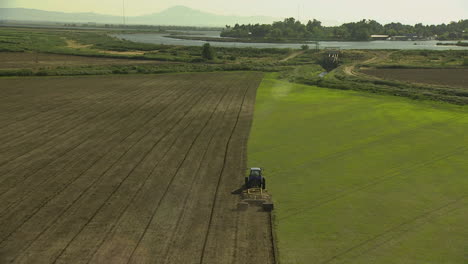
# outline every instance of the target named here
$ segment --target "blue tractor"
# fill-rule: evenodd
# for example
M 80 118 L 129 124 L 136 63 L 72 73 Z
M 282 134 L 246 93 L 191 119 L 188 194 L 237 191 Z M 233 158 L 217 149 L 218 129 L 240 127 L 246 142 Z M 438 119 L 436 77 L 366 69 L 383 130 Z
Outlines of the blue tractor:
M 260 168 L 255 167 L 250 169 L 250 172 L 248 177 L 245 177 L 245 188 L 248 189 L 253 188 L 257 188 L 266 189 L 266 181 L 264 177 L 263 178 L 262 169 Z
M 254 167 L 250 169 L 249 176 L 245 177 L 245 183 L 243 189 L 241 193 L 241 200 L 237 206 L 238 210 L 246 210 L 249 208 L 249 204 L 253 204 L 262 206 L 265 211 L 271 211 L 274 207 L 271 195 L 267 192 L 266 187 L 266 182 L 263 172 L 262 168 Z

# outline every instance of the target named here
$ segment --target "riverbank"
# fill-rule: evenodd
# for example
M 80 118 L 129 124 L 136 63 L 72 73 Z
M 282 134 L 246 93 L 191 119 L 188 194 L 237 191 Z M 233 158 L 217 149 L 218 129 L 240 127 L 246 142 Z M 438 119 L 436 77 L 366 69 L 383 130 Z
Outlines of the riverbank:
M 203 36 L 185 35 L 151 34 L 112 34 L 112 36 L 122 39 L 143 43 L 154 44 L 189 46 L 201 46 L 205 43 L 210 43 L 213 47 L 236 48 L 258 48 L 301 49 L 303 45 L 309 45 L 310 49 L 315 49 L 317 42 L 313 41 L 305 42 L 285 42 L 267 43 L 256 40 L 248 41 L 244 40 L 239 42 L 236 38 L 223 38 L 217 37 L 216 32 L 211 32 Z M 453 43 L 453 41 L 438 41 L 434 40 L 430 41 L 390 41 L 379 40 L 375 41 L 318 41 L 320 49 L 328 48 L 345 50 L 468 50 L 468 47 L 454 46 L 438 46 L 437 43 Z
M 468 42 L 457 41 L 459 42 L 455 43 L 437 43 L 438 46 L 455 46 L 464 47 L 468 47 Z
M 286 39 L 280 40 L 268 39 L 253 39 L 237 38 L 219 37 L 221 38 L 213 37 L 195 36 L 179 35 L 175 34 L 173 35 L 167 35 L 163 37 L 184 40 L 194 40 L 203 41 L 222 42 L 226 42 L 249 43 L 272 43 L 270 44 L 278 43 L 301 44 L 314 44 L 317 42 L 315 41 L 295 39 Z

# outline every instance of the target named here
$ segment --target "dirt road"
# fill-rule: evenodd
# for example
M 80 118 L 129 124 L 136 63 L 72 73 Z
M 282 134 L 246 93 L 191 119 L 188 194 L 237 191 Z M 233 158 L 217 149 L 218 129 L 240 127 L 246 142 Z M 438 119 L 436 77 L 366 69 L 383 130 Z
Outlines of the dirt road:
M 285 58 L 279 61 L 281 62 L 285 62 L 294 58 L 303 54 L 305 52 L 303 51 L 296 51 L 298 52 L 294 52 L 290 54 L 290 55 Z
M 345 74 L 352 76 L 360 76 L 363 74 L 362 73 L 356 70 L 356 65 L 359 63 L 367 64 L 374 63 L 386 60 L 392 53 L 393 52 L 379 52 L 375 53 L 371 53 L 374 55 L 371 58 L 366 60 L 362 62 L 357 62 L 343 66 L 343 70 Z
M 239 197 L 230 193 L 241 185 L 246 164 L 246 141 L 250 130 L 256 91 L 263 75 L 256 73 L 177 74 L 176 75 L 0 79 L 0 263 L 275 263 L 269 214 L 254 208 L 242 213 L 235 209 Z

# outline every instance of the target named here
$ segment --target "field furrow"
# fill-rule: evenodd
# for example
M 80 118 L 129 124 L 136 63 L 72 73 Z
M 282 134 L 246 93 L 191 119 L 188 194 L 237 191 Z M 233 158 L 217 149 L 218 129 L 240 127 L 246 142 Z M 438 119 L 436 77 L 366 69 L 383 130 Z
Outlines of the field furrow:
M 58 159 L 53 163 L 68 163 L 65 167 L 66 177 L 63 176 L 63 169 L 57 169 L 58 165 L 52 164 L 43 168 L 32 177 L 30 177 L 17 187 L 8 189 L 8 192 L 0 196 L 2 200 L 0 206 L 0 212 L 2 207 L 8 205 L 9 199 L 18 196 L 15 194 L 21 194 L 21 199 L 24 200 L 30 192 L 40 193 L 37 188 L 44 188 L 43 193 L 50 194 L 54 192 L 51 186 L 56 187 L 63 186 L 70 176 L 73 175 L 72 169 L 83 170 L 88 167 L 82 164 L 91 164 L 97 161 L 97 157 L 102 157 L 103 153 L 111 151 L 115 143 L 122 143 L 126 138 L 135 133 L 144 133 L 150 129 L 148 125 L 151 121 L 170 105 L 168 103 L 182 95 L 182 93 L 169 90 L 153 100 L 153 105 L 143 113 L 138 112 L 133 114 L 124 122 L 129 128 L 123 129 L 116 127 L 112 127 L 109 131 L 108 136 L 104 139 L 100 136 L 86 140 L 76 151 L 70 152 Z M 32 201 L 39 201 L 38 197 L 33 197 L 27 204 L 31 204 Z M 96 155 L 92 155 L 95 153 L 89 151 L 90 148 L 94 150 Z M 143 129 L 139 130 L 140 125 Z
M 0 261 L 15 263 L 159 263 L 244 263 L 251 258 L 264 263 L 274 263 L 269 213 L 255 211 L 239 212 L 235 210 L 238 197 L 230 193 L 241 186 L 246 163 L 245 148 L 251 122 L 256 90 L 262 75 L 257 73 L 214 73 L 143 76 L 42 78 L 8 79 L 0 80 L 10 87 L 0 90 L 0 96 L 4 92 L 1 121 L 0 154 Z M 252 250 L 260 253 L 251 255 Z

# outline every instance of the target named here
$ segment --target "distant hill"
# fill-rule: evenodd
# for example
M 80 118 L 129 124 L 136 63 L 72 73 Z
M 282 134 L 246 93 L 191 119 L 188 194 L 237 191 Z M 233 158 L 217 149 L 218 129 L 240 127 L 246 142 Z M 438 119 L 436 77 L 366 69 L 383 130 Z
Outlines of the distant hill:
M 237 23 L 241 24 L 256 23 L 271 23 L 280 19 L 271 17 L 257 16 L 252 17 L 234 16 L 228 16 L 218 15 L 197 10 L 182 6 L 175 6 L 159 13 L 143 16 L 128 18 L 129 23 L 144 24 L 171 25 L 209 26 L 220 26 L 231 25 Z
M 32 21 L 43 22 L 67 22 L 84 23 L 88 22 L 105 23 L 122 23 L 122 19 L 116 16 L 96 14 L 94 13 L 70 13 L 60 12 L 46 11 L 34 9 L 16 8 L 0 8 L 0 20 Z
M 271 23 L 280 19 L 271 17 L 257 16 L 253 17 L 233 16 L 228 16 L 218 15 L 197 10 L 182 6 L 176 6 L 157 13 L 148 15 L 129 17 L 126 18 L 126 23 L 131 24 L 160 25 L 191 26 L 210 26 L 223 27 L 226 25 L 256 23 Z M 79 23 L 86 23 L 91 22 L 103 24 L 122 24 L 122 16 L 105 15 L 93 13 L 71 13 L 47 11 L 34 9 L 16 8 L 0 8 L 0 20 L 32 21 L 43 22 L 56 22 Z

